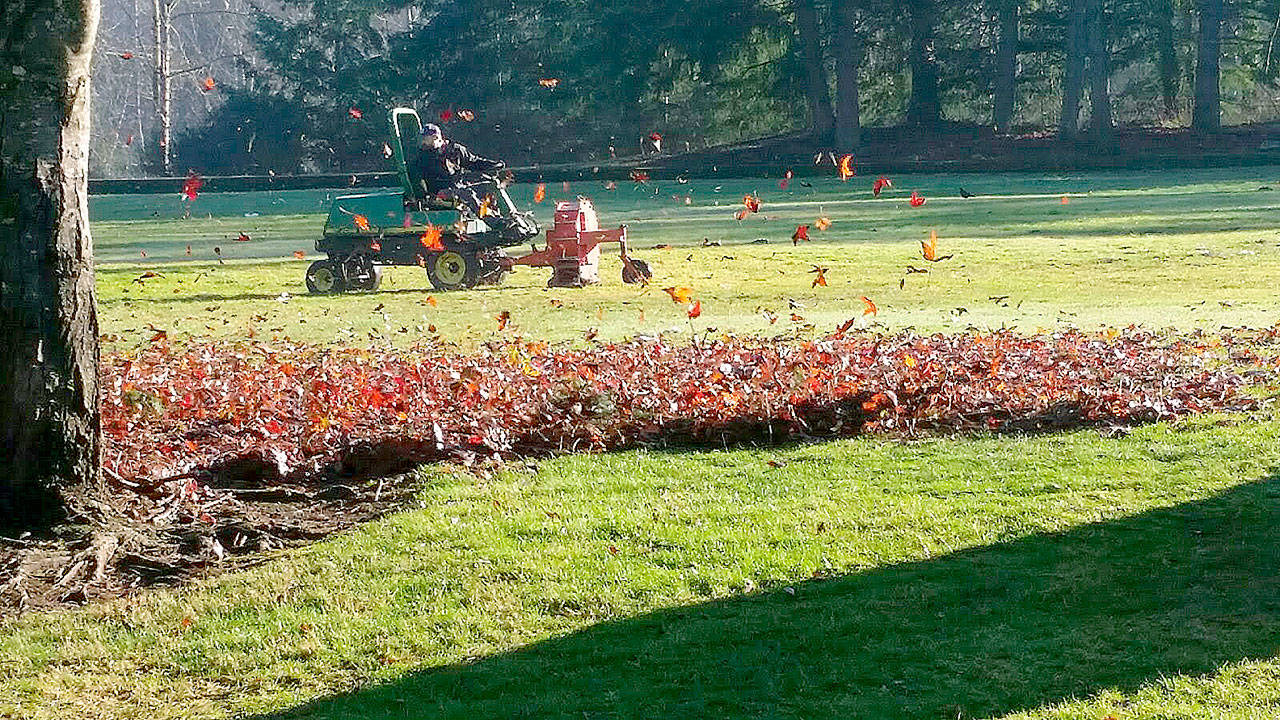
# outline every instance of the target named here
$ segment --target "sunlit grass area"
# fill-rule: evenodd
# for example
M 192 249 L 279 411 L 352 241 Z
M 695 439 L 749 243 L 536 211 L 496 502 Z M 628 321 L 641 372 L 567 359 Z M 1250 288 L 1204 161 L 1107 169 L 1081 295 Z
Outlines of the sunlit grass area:
M 1264 717 L 1276 700 L 1277 495 L 1280 424 L 1203 420 L 1181 427 L 1151 426 L 1122 439 L 1103 440 L 1095 433 L 901 443 L 867 439 L 774 449 L 568 457 L 487 477 L 427 469 L 421 475 L 420 507 L 256 567 L 181 590 L 160 591 L 83 610 L 27 617 L 4 628 L 0 711 L 27 717 L 218 717 L 239 713 L 273 713 L 304 703 L 296 717 L 666 717 L 695 715 L 817 717 Z

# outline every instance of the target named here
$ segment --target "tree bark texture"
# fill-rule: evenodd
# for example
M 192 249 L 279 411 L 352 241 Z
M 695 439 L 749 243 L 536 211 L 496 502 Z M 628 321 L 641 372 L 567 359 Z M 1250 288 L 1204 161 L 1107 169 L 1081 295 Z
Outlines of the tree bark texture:
M 1199 24 L 1197 50 L 1197 61 L 1194 84 L 1194 97 L 1192 127 L 1198 130 L 1212 131 L 1221 127 L 1220 104 L 1221 29 L 1223 14 L 1223 0 L 1200 0 L 1198 4 L 1198 16 Z
M 1019 39 L 1019 27 L 1018 22 L 1019 8 L 1017 0 L 1000 0 L 997 5 L 998 36 L 995 61 L 995 76 L 993 86 L 994 101 L 993 108 L 993 124 L 998 132 L 1008 132 L 1012 126 L 1016 95 L 1017 57 L 1017 47 Z
M 1179 82 L 1179 70 L 1175 44 L 1174 21 L 1174 9 L 1172 0 L 1158 0 L 1155 5 L 1154 20 L 1157 43 L 1157 65 L 1163 110 L 1167 118 L 1174 118 L 1177 113 L 1177 98 Z
M 911 33 L 908 61 L 911 73 L 911 90 L 906 117 L 908 124 L 922 126 L 934 126 L 939 123 L 941 116 L 937 63 L 935 49 L 935 31 L 937 19 L 937 10 L 934 0 L 917 0 L 908 5 Z
M 54 518 L 63 510 L 61 492 L 78 488 L 96 493 L 100 488 L 100 422 L 97 387 L 99 352 L 91 237 L 88 224 L 87 179 L 91 55 L 99 16 L 99 0 L 4 0 L 0 76 L 0 273 L 0 329 L 6 346 L 0 356 L 0 525 L 24 526 Z
M 1080 105 L 1084 84 L 1086 51 L 1086 0 L 1071 0 L 1068 10 L 1065 44 L 1065 56 L 1062 86 L 1062 105 L 1059 124 L 1059 136 L 1064 139 L 1073 139 L 1078 135 Z
M 806 91 L 811 118 L 813 134 L 821 142 L 828 142 L 831 138 L 835 122 L 831 101 L 828 76 L 825 66 L 822 51 L 821 35 L 816 8 L 813 0 L 793 0 L 793 8 L 797 27 L 800 36 L 804 60 Z
M 1111 69 L 1109 43 L 1109 25 L 1103 0 L 1088 0 L 1087 13 L 1087 42 L 1089 59 L 1090 131 L 1094 141 L 1104 143 L 1109 139 L 1113 123 L 1109 87 Z
M 862 58 L 862 43 L 857 31 L 857 11 L 855 0 L 839 0 L 836 9 L 835 35 L 836 65 L 836 98 L 835 137 L 838 148 L 844 152 L 854 152 L 861 143 L 859 84 L 858 74 Z

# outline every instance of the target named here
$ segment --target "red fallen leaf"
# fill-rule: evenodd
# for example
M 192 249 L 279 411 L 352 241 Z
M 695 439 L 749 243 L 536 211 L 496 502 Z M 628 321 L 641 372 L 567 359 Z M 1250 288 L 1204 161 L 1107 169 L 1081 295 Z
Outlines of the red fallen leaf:
M 442 242 L 442 227 L 428 224 L 424 232 L 420 237 L 419 240 L 423 247 L 430 251 L 443 252 L 445 248 Z
M 137 283 L 141 283 L 147 279 L 165 277 L 161 274 L 153 271 L 146 271 L 136 278 L 133 282 Z
M 793 171 L 789 169 L 784 173 L 783 179 L 779 183 L 779 188 L 784 191 L 788 189 L 790 182 L 793 177 Z
M 453 120 L 454 117 L 454 113 L 452 109 L 443 109 L 439 114 L 439 118 L 442 123 L 447 123 Z
M 808 232 L 809 226 L 807 225 L 799 225 L 791 237 L 793 241 L 793 245 L 797 245 L 800 240 L 808 241 L 810 240 Z
M 125 60 L 132 60 L 134 57 L 133 53 L 129 51 L 119 53 L 119 58 Z
M 355 119 L 361 119 L 363 116 L 363 111 L 356 107 L 352 106 L 347 111 L 350 118 Z
M 878 309 L 874 302 L 864 295 L 860 298 L 864 304 L 863 316 L 871 315 L 874 316 L 878 315 Z
M 604 188 L 611 191 L 616 190 L 617 186 L 616 181 L 609 180 L 604 183 Z
M 251 241 L 251 237 L 247 234 L 241 231 L 237 236 L 236 241 L 241 242 L 247 242 Z
M 560 81 L 558 78 L 543 78 L 538 81 L 539 85 L 545 88 L 552 89 L 556 88 L 559 85 Z
M 701 315 L 702 311 L 701 301 L 699 300 L 693 303 L 688 310 L 687 314 L 690 319 L 698 318 Z
M 878 198 L 884 188 L 892 187 L 892 182 L 886 177 L 880 176 L 874 181 L 872 189 L 873 196 Z
M 125 145 L 127 146 L 131 146 L 131 145 L 134 140 L 134 136 L 133 134 L 129 134 L 126 139 L 125 141 Z
M 846 154 L 839 159 L 837 170 L 839 176 L 842 181 L 847 181 L 855 175 L 853 154 Z
M 810 273 L 816 273 L 816 276 L 811 285 L 811 289 L 820 286 L 828 286 L 828 283 L 825 277 L 825 272 L 831 269 L 814 265 Z
M 608 550 L 612 555 L 616 556 L 619 554 L 619 550 L 613 545 L 609 545 Z
M 296 259 L 301 260 L 305 259 L 305 255 L 304 251 L 293 251 L 293 255 Z
M 1061 201 L 1060 201 L 1062 205 L 1066 205 L 1069 204 L 1070 200 L 1069 196 L 1065 195 L 1061 197 Z
M 541 203 L 545 200 L 546 194 L 546 187 L 545 183 L 539 183 L 536 188 L 533 200 L 536 203 Z
M 459 118 L 466 122 L 471 122 L 475 120 L 475 113 L 469 109 L 458 110 L 457 114 Z
M 805 318 L 800 315 L 795 313 L 791 313 L 790 318 L 791 322 L 797 323 L 804 322 Z
M 370 231 L 370 225 L 367 217 L 361 214 L 355 214 L 353 217 L 353 223 L 357 230 L 366 232 Z
M 679 304 L 688 304 L 692 302 L 693 289 L 690 287 L 679 286 L 675 287 L 669 287 L 663 289 L 671 298 L 674 303 Z
M 191 617 L 187 616 L 183 616 L 180 621 L 181 628 L 186 629 L 192 627 L 194 623 Z
M 650 179 L 650 175 L 647 171 L 637 170 L 632 170 L 629 174 L 630 179 L 635 182 L 641 184 L 647 183 Z M 612 189 L 616 188 L 616 182 L 613 187 L 607 189 Z
M 425 303 L 430 305 L 433 307 L 437 307 L 438 303 L 437 299 L 433 296 L 428 296 L 424 301 Z
M 857 318 L 850 318 L 842 324 L 838 326 L 834 334 L 834 337 L 839 338 L 843 336 L 856 322 Z
M 370 249 L 375 252 L 381 252 L 381 243 L 375 240 L 370 242 Z
M 216 84 L 214 78 L 207 76 L 201 84 L 201 91 L 205 93 L 210 92 L 215 89 Z
M 909 199 L 909 204 L 913 207 L 920 207 L 926 203 L 926 199 L 918 194 L 918 192 L 913 190 Z
M 744 208 L 735 212 L 734 216 L 736 220 L 741 221 L 746 218 L 750 211 Z
M 747 195 L 743 197 L 743 204 L 745 209 L 752 213 L 758 213 L 761 206 L 761 200 L 757 195 L 751 194 L 753 195 Z
M 199 192 L 202 188 L 204 183 L 203 179 L 197 174 L 193 173 L 189 173 L 184 183 L 182 190 L 182 195 L 189 201 L 193 201 L 197 199 Z
M 504 310 L 496 316 L 499 331 L 505 330 L 510 322 L 511 316 L 509 312 Z
M 873 395 L 867 400 L 862 403 L 862 408 L 865 413 L 876 413 L 892 404 L 887 394 L 883 392 L 878 392 Z

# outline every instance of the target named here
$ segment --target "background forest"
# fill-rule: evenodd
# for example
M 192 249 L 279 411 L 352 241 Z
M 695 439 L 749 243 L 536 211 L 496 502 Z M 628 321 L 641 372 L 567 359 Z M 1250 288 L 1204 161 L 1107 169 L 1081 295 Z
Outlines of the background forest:
M 856 149 L 863 126 L 911 126 L 926 134 L 947 124 L 984 126 L 1015 134 L 1081 134 L 1103 141 L 1113 126 L 1213 128 L 1276 120 L 1280 98 L 1280 0 L 970 0 L 830 0 L 613 3 L 596 0 L 283 0 L 106 0 L 95 71 L 92 172 L 97 177 L 145 174 L 308 172 L 382 169 L 386 108 L 408 104 L 448 125 L 448 132 L 512 163 L 595 162 L 639 153 L 652 132 L 663 136 L 663 151 L 680 151 L 775 135 L 806 137 L 817 148 Z

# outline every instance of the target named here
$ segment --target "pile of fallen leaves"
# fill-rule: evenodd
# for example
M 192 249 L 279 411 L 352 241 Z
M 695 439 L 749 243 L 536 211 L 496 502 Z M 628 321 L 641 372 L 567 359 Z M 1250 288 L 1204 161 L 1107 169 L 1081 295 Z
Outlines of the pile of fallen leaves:
M 87 499 L 99 509 L 41 536 L 0 539 L 0 614 L 119 595 L 139 586 L 180 581 L 216 567 L 234 567 L 270 549 L 310 542 L 403 505 L 415 495 L 403 471 L 432 459 L 482 465 L 567 452 L 678 444 L 761 444 L 872 432 L 902 437 L 928 432 L 1026 432 L 1087 426 L 1115 428 L 1202 412 L 1239 410 L 1256 406 L 1257 386 L 1275 382 L 1280 332 L 1274 329 L 1167 335 L 1131 329 L 1101 333 L 914 335 L 844 334 L 820 340 L 711 338 L 680 344 L 642 340 L 578 349 L 511 340 L 468 355 L 437 344 L 404 350 L 336 348 L 280 343 L 218 343 L 172 346 L 161 333 L 140 350 L 104 357 L 102 379 L 106 495 Z
M 133 354 L 107 357 L 103 375 L 104 463 L 111 477 L 134 484 L 180 477 L 247 477 L 256 482 L 297 479 L 328 472 L 390 471 L 428 460 L 455 459 L 469 464 L 479 459 L 616 449 L 661 444 L 769 442 L 872 432 L 908 435 L 925 431 L 1028 431 L 1085 426 L 1123 426 L 1204 412 L 1237 410 L 1253 405 L 1245 372 L 1269 364 L 1255 349 L 1276 343 L 1275 330 L 1167 335 L 1133 329 L 1100 333 L 1073 331 L 1027 336 L 1006 332 L 931 336 L 858 334 L 792 342 L 726 337 L 681 344 L 641 340 L 582 349 L 554 348 L 539 342 L 507 341 L 467 355 L 433 344 L 407 350 L 335 348 L 283 343 L 216 343 L 177 347 L 160 340 Z

